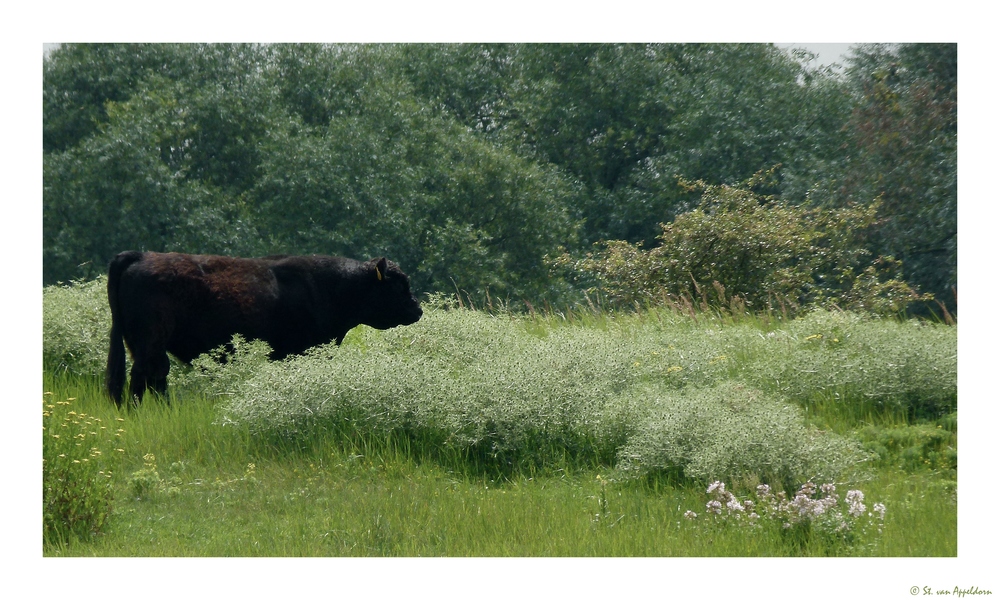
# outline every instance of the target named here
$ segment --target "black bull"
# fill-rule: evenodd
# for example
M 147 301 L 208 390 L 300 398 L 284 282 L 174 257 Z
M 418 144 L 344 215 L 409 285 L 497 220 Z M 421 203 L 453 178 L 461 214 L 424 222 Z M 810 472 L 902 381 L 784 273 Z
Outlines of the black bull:
M 339 345 L 348 331 L 361 323 L 381 330 L 414 323 L 423 315 L 418 300 L 411 294 L 408 277 L 396 264 L 383 258 L 363 262 L 347 258 L 323 256 L 278 256 L 250 259 L 217 256 L 129 251 L 118 254 L 109 266 L 108 295 L 112 318 L 106 382 L 109 395 L 120 407 L 125 379 L 125 352 L 123 338 L 133 359 L 130 393 L 137 403 L 147 388 L 162 394 L 166 392 L 166 380 L 170 365 L 167 352 L 186 363 L 203 353 L 230 342 L 234 334 L 267 342 L 273 350 L 270 358 L 279 359 L 334 340 Z

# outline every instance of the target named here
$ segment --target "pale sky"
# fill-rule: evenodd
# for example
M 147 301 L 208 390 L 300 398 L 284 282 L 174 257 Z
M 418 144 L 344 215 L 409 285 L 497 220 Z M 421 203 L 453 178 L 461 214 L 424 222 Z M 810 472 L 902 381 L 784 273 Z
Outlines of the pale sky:
M 845 65 L 846 61 L 844 57 L 847 53 L 850 47 L 855 44 L 849 43 L 780 43 L 776 46 L 783 48 L 803 48 L 817 55 L 817 60 L 820 65 L 828 65 L 834 63 Z

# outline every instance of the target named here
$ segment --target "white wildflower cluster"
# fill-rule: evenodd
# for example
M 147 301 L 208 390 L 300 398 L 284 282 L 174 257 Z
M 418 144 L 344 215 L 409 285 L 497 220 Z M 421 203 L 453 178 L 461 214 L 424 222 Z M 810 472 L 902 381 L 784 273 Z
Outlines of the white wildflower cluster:
M 713 514 L 719 516 L 723 515 L 722 507 L 725 507 L 727 517 L 732 517 L 738 520 L 745 517 L 752 521 L 758 519 L 759 515 L 754 511 L 755 503 L 751 500 L 740 501 L 735 495 L 725 489 L 725 483 L 717 481 L 708 486 L 707 493 L 713 496 L 714 499 L 709 501 L 706 505 L 706 509 L 709 514 Z
M 864 502 L 864 494 L 859 490 L 849 490 L 842 503 L 834 483 L 827 483 L 817 486 L 813 481 L 806 482 L 790 500 L 783 491 L 774 494 L 769 485 L 763 484 L 756 487 L 756 500 L 741 500 L 726 488 L 725 482 L 715 481 L 705 491 L 711 498 L 706 505 L 706 512 L 718 520 L 755 523 L 765 518 L 780 523 L 784 529 L 815 526 L 835 534 L 846 534 L 857 522 L 866 525 L 875 523 L 880 534 L 887 507 L 881 503 L 875 503 L 869 512 Z M 698 514 L 688 511 L 683 515 L 690 520 L 696 519 Z M 862 521 L 867 516 L 867 522 Z
M 771 495 L 769 499 L 772 508 L 785 517 L 784 527 L 789 527 L 796 523 L 819 518 L 829 513 L 833 514 L 839 500 L 835 485 L 831 483 L 823 484 L 820 488 L 821 497 L 817 497 L 817 488 L 813 482 L 807 482 L 800 489 L 791 501 L 786 500 L 782 491 L 780 499 Z M 841 520 L 838 527 L 847 527 L 846 522 Z

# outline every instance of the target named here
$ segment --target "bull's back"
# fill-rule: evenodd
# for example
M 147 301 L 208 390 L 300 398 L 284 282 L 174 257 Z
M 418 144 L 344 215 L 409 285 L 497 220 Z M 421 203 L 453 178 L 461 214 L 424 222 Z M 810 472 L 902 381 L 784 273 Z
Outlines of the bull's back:
M 233 334 L 239 333 L 248 338 L 267 339 L 269 314 L 276 302 L 277 286 L 266 259 L 241 259 L 228 257 L 171 253 L 145 253 L 141 260 L 131 265 L 122 275 L 120 296 L 126 328 L 126 341 L 131 346 L 141 338 L 157 343 L 183 361 L 189 361 L 202 353 L 229 342 Z

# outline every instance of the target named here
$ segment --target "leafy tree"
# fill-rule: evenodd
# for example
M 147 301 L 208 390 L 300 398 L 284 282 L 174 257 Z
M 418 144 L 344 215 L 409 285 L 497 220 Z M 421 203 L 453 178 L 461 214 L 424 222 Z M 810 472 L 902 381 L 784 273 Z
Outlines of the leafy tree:
M 774 46 L 761 44 L 726 44 L 718 45 L 686 45 L 673 55 L 674 85 L 668 92 L 675 107 L 673 119 L 651 155 L 633 170 L 619 202 L 631 208 L 634 233 L 623 240 L 652 242 L 657 230 L 654 223 L 667 222 L 698 205 L 698 194 L 675 184 L 678 177 L 718 184 L 736 185 L 761 169 L 780 164 L 779 178 L 769 183 L 771 193 L 782 192 L 789 201 L 802 201 L 825 161 L 834 159 L 839 142 L 836 133 L 849 112 L 848 99 L 828 71 L 806 69 L 796 59 Z
M 957 280 L 957 55 L 955 44 L 905 44 L 900 46 L 870 45 L 854 48 L 847 74 L 857 94 L 856 104 L 848 124 L 851 140 L 849 166 L 843 174 L 839 198 L 841 202 L 880 197 L 882 224 L 869 244 L 877 252 L 894 255 L 903 260 L 905 278 L 945 303 L 951 311 L 957 310 L 954 290 Z
M 149 74 L 156 72 L 162 74 L 182 68 L 182 64 L 177 61 L 178 47 L 170 45 L 109 44 L 67 44 L 52 53 L 44 62 L 43 91 L 43 147 L 46 152 L 66 150 L 95 132 L 101 123 L 107 122 L 106 103 L 126 101 Z
M 417 44 L 397 46 L 394 60 L 399 70 L 410 82 L 416 94 L 430 101 L 430 104 L 475 131 L 493 138 L 513 120 L 513 93 L 515 89 L 515 59 L 523 50 L 523 46 L 504 44 Z
M 761 44 L 732 45 L 588 44 L 530 45 L 419 46 L 407 53 L 413 65 L 406 70 L 417 91 L 472 128 L 536 160 L 557 165 L 583 184 L 585 192 L 575 209 L 583 221 L 584 242 L 606 239 L 653 242 L 659 224 L 695 206 L 698 197 L 675 186 L 676 175 L 717 183 L 735 183 L 774 163 L 784 163 L 782 188 L 802 201 L 827 162 L 835 161 L 843 141 L 838 131 L 850 113 L 849 97 L 830 71 L 804 69 L 797 60 L 773 46 Z
M 521 79 L 518 83 L 516 111 L 518 134 L 540 154 L 553 163 L 563 166 L 587 185 L 613 189 L 630 167 L 650 154 L 670 121 L 672 109 L 664 92 L 669 90 L 669 49 L 660 46 L 589 44 L 526 46 L 516 57 Z
M 63 75 L 74 70 L 74 58 L 78 70 L 110 73 L 105 79 L 121 83 L 111 92 L 93 95 L 82 111 L 101 115 L 87 135 L 61 151 L 56 143 L 44 156 L 43 253 L 43 281 L 50 282 L 101 273 L 115 253 L 128 248 L 184 251 L 241 253 L 255 248 L 255 225 L 240 209 L 238 194 L 252 183 L 260 137 L 265 133 L 270 99 L 260 80 L 260 66 L 265 56 L 255 47 L 156 45 L 91 47 L 70 45 L 53 52 L 51 70 Z M 53 140 L 69 140 L 80 128 L 59 118 L 66 110 L 45 121 Z M 45 86 L 55 94 L 62 80 L 54 75 Z M 148 65 L 165 64 L 156 71 Z
M 842 308 L 884 313 L 900 313 L 909 302 L 923 299 L 898 278 L 898 260 L 880 257 L 874 260 L 858 241 L 875 224 L 878 205 L 829 210 L 789 205 L 753 190 L 766 185 L 773 173 L 761 173 L 737 186 L 682 182 L 689 190 L 703 193 L 699 207 L 662 225 L 657 247 L 647 250 L 620 240 L 598 245 L 598 251 L 576 261 L 565 255 L 556 261 L 557 266 L 567 267 L 598 285 L 611 301 L 621 304 L 652 303 L 668 300 L 726 307 L 735 301 L 753 310 L 778 310 L 795 313 L 802 306 L 833 303 Z
M 574 188 L 552 169 L 545 170 L 501 148 L 484 142 L 463 128 L 429 112 L 409 95 L 404 81 L 371 79 L 355 91 L 354 101 L 362 108 L 332 115 L 326 129 L 303 129 L 285 139 L 273 138 L 255 188 L 248 196 L 261 223 L 267 223 L 272 247 L 289 251 L 332 251 L 365 255 L 387 253 L 406 266 L 414 265 L 413 282 L 418 289 L 446 291 L 457 285 L 480 295 L 488 287 L 504 295 L 539 294 L 549 287 L 542 257 L 562 245 L 575 243 L 575 228 L 566 208 Z
M 187 160 L 182 156 L 193 128 L 184 117 L 184 110 L 174 95 L 150 93 L 129 102 L 107 104 L 108 120 L 97 133 L 69 150 L 46 154 L 43 163 L 45 205 L 43 209 L 43 279 L 47 282 L 101 273 L 112 256 L 123 249 L 131 248 L 164 250 L 239 251 L 247 228 L 226 196 L 209 183 L 184 177 Z
M 413 273 L 416 289 L 446 291 L 458 286 L 475 294 L 534 295 L 552 293 L 560 284 L 549 280 L 543 257 L 576 242 L 576 224 L 567 211 L 579 189 L 557 170 L 531 161 L 457 124 L 452 116 L 430 107 L 401 71 L 403 49 L 395 46 L 297 46 L 195 45 L 93 49 L 70 46 L 53 54 L 60 69 L 69 73 L 76 58 L 111 61 L 98 67 L 125 81 L 115 94 L 94 94 L 81 102 L 101 117 L 80 137 L 53 112 L 49 129 L 66 147 L 53 146 L 45 155 L 44 278 L 47 282 L 100 272 L 115 253 L 126 248 L 239 254 L 322 253 L 358 256 L 390 255 Z M 162 71 L 132 66 L 152 63 L 151 55 L 170 63 Z M 62 79 L 54 78 L 45 84 L 57 98 Z
M 115 253 L 125 248 L 254 254 L 318 252 L 356 256 L 390 255 L 412 273 L 416 290 L 555 298 L 567 284 L 547 271 L 545 256 L 558 256 L 560 247 L 577 256 L 601 239 L 628 261 L 656 255 L 656 245 L 694 243 L 695 231 L 720 237 L 713 251 L 803 267 L 781 283 L 769 266 L 735 275 L 688 266 L 702 290 L 717 277 L 731 291 L 769 285 L 795 302 L 879 296 L 901 268 L 907 282 L 943 297 L 954 311 L 955 267 L 955 57 L 953 44 L 857 47 L 846 74 L 803 67 L 796 57 L 771 45 L 756 44 L 144 45 L 69 45 L 58 48 L 44 61 L 44 276 L 45 283 L 98 273 Z M 765 248 L 768 236 L 797 231 L 811 240 L 829 239 L 813 231 L 852 231 L 828 263 L 787 253 L 821 249 L 792 236 L 782 255 Z M 725 196 L 757 171 L 778 164 L 774 177 L 754 180 L 754 205 L 705 204 L 708 195 Z M 705 183 L 677 186 L 678 177 Z M 826 280 L 808 283 L 819 272 Z

